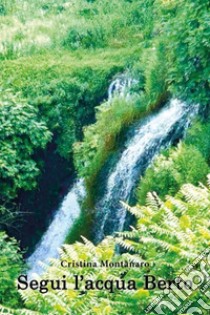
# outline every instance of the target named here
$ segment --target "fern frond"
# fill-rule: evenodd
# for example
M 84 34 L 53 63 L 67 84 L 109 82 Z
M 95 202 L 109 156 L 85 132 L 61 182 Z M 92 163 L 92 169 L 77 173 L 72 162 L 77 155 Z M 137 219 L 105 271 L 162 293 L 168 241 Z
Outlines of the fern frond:
M 162 205 L 162 201 L 161 200 L 156 193 L 157 192 L 149 192 L 147 195 L 146 202 L 149 207 L 154 211 L 156 212 L 160 209 Z
M 82 236 L 81 237 L 86 247 L 92 254 L 96 254 L 96 248 L 93 243 L 89 241 L 89 240 Z
M 12 312 L 13 311 L 8 308 L 1 305 L 0 306 L 0 315 L 15 315 L 14 311 Z
M 136 217 L 138 220 L 138 218 L 142 218 L 143 216 L 143 214 L 141 212 L 141 208 L 137 207 L 139 206 L 133 207 L 129 206 L 129 205 L 122 201 L 121 200 L 121 204 L 124 208 L 125 209 L 130 213 Z

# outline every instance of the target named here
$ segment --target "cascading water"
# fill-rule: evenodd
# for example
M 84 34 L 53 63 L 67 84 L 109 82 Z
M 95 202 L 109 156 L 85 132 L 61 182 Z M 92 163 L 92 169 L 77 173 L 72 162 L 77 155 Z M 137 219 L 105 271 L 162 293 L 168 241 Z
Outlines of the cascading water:
M 166 148 L 176 140 L 183 136 L 184 132 L 188 127 L 193 116 L 197 114 L 198 110 L 198 106 L 188 106 L 184 103 L 177 100 L 172 100 L 169 105 L 164 108 L 157 114 L 152 115 L 135 127 L 134 134 L 127 142 L 124 150 L 119 161 L 109 177 L 104 195 L 97 205 L 97 209 L 94 232 L 96 242 L 100 242 L 106 234 L 112 234 L 123 229 L 126 218 L 126 211 L 120 206 L 120 201 L 128 201 L 132 194 L 139 177 L 150 163 L 155 156 L 159 153 L 162 148 Z M 29 276 L 35 273 L 41 274 L 44 271 L 39 262 L 47 264 L 50 258 L 54 258 L 58 256 L 58 248 L 62 246 L 68 233 L 77 219 L 79 218 L 81 211 L 79 202 L 84 198 L 85 192 L 83 181 L 79 180 L 73 187 L 64 199 L 60 207 L 56 213 L 49 227 L 32 255 L 26 260 L 30 268 L 28 274 Z M 111 103 L 112 99 L 116 96 L 127 98 L 130 96 L 129 90 L 133 84 L 137 84 L 137 81 L 126 76 L 122 75 L 111 83 L 108 92 L 108 102 Z
M 130 97 L 130 93 L 131 87 L 138 83 L 138 81 L 137 80 L 132 78 L 126 74 L 122 74 L 122 75 L 116 78 L 110 85 L 108 91 L 108 103 L 110 104 L 113 99 L 115 96 L 127 99 Z
M 170 104 L 161 110 L 158 114 L 152 115 L 135 128 L 135 132 L 133 137 L 127 141 L 124 152 L 122 154 L 115 168 L 109 177 L 107 182 L 106 191 L 103 198 L 98 203 L 96 208 L 97 208 L 94 232 L 94 239 L 96 243 L 100 242 L 106 234 L 112 234 L 116 231 L 122 231 L 123 229 L 126 218 L 126 211 L 121 205 L 120 201 L 128 202 L 132 195 L 134 189 L 141 175 L 152 160 L 161 150 L 161 149 L 169 147 L 173 142 L 181 138 L 188 127 L 193 116 L 195 116 L 198 112 L 198 106 L 190 106 L 185 103 L 175 99 L 170 101 Z
M 71 229 L 75 222 L 79 218 L 81 211 L 79 201 L 83 198 L 85 194 L 85 190 L 83 180 L 79 180 L 73 187 L 64 199 L 60 207 L 56 213 L 48 229 L 37 246 L 34 252 L 27 260 L 29 268 L 28 276 L 33 275 L 31 274 L 35 273 L 39 274 L 44 271 L 40 263 L 47 264 L 50 258 L 56 258 L 58 255 L 58 250 L 63 244 L 68 233 Z M 114 80 L 110 85 L 108 91 L 108 102 L 111 102 L 114 96 L 122 97 L 127 98 L 129 94 L 129 91 L 132 85 L 137 82 L 137 81 L 124 74 Z
M 84 198 L 85 192 L 83 181 L 79 180 L 73 187 L 64 199 L 61 205 L 47 231 L 43 236 L 41 240 L 33 254 L 28 258 L 27 262 L 30 268 L 29 275 L 36 273 L 40 274 L 43 270 L 38 262 L 47 263 L 50 258 L 54 258 L 58 256 L 58 248 L 62 246 L 69 231 L 73 225 L 80 215 L 80 208 L 79 201 Z

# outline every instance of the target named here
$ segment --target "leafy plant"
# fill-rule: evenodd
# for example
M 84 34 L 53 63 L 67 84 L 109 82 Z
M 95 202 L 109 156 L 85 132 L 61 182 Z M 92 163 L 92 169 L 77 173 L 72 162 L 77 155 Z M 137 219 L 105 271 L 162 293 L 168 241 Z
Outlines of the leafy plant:
M 0 159 L 1 199 L 7 200 L 15 197 L 18 189 L 25 189 L 25 190 L 34 188 L 36 184 L 36 178 L 39 173 L 39 170 L 37 164 L 33 158 L 33 155 L 36 149 L 40 148 L 44 149 L 51 136 L 44 122 L 39 119 L 37 110 L 32 106 L 26 103 L 17 96 L 8 91 L 1 91 L 0 108 L 0 142 L 1 146 L 0 155 Z
M 210 123 L 207 118 L 207 120 L 202 123 L 198 121 L 189 129 L 185 142 L 187 144 L 192 145 L 198 149 L 209 164 L 210 164 L 210 143 L 209 139 L 210 129 Z
M 15 283 L 15 281 L 19 275 L 23 270 L 24 265 L 23 264 L 22 255 L 19 248 L 16 240 L 10 238 L 4 233 L 0 231 L 0 249 L 1 253 L 0 262 L 1 282 L 0 289 L 0 303 L 6 306 L 15 307 L 22 305 Z
M 144 176 L 140 180 L 139 185 L 137 189 L 137 197 L 140 204 L 145 204 L 147 193 L 151 191 L 156 191 L 160 197 L 164 197 L 166 194 L 170 194 L 175 195 L 180 188 L 185 182 L 191 183 L 197 185 L 200 181 L 203 182 L 205 178 L 209 171 L 209 167 L 206 160 L 196 146 L 188 145 L 184 143 L 180 143 L 177 148 L 173 148 L 162 154 L 158 156 L 150 167 L 146 171 Z M 196 141 L 192 139 L 192 143 L 196 145 Z M 196 135 L 200 138 L 203 136 Z
M 180 0 L 178 1 L 171 1 L 171 3 L 161 1 L 160 10 L 166 10 L 166 14 L 162 15 L 164 16 L 160 31 L 164 37 L 167 49 L 167 64 L 169 71 L 169 75 L 167 80 L 170 86 L 169 89 L 175 94 L 184 99 L 192 100 L 194 103 L 198 102 L 204 105 L 208 104 L 209 95 L 208 82 L 208 71 L 207 58 L 209 46 L 209 42 L 208 40 L 210 33 L 208 25 L 208 12 L 207 14 L 208 1 L 197 1 L 196 3 L 192 0 Z
M 196 258 L 198 254 L 208 246 L 210 237 L 209 229 L 210 207 L 210 175 L 209 177 L 208 188 L 201 184 L 198 188 L 190 184 L 184 184 L 176 197 L 167 196 L 164 202 L 153 192 L 148 194 L 147 205 L 143 207 L 138 205 L 134 207 L 124 206 L 137 218 L 137 225 L 130 231 L 119 233 L 116 239 L 109 237 L 104 240 L 97 247 L 83 237 L 84 243 L 76 243 L 72 245 L 64 245 L 60 252 L 60 259 L 53 259 L 42 278 L 47 279 L 61 279 L 65 274 L 69 289 L 57 293 L 51 289 L 45 294 L 29 289 L 21 293 L 27 307 L 34 311 L 26 310 L 14 311 L 8 310 L 8 314 L 24 314 L 33 315 L 35 310 L 39 314 L 51 314 L 55 315 L 74 314 L 126 314 L 135 314 L 139 312 L 143 313 L 146 306 L 157 293 L 157 290 L 148 291 L 143 288 L 143 274 L 154 274 L 159 279 L 174 279 L 179 272 Z M 74 278 L 76 274 L 83 275 L 85 279 L 100 280 L 135 279 L 138 286 L 137 290 L 116 290 L 113 294 L 106 290 L 86 290 L 83 283 L 79 290 L 74 290 Z M 81 267 L 78 272 L 78 267 L 65 268 L 61 267 L 61 260 L 68 264 L 80 261 L 100 263 L 107 260 L 113 263 L 122 262 L 141 262 L 146 261 L 151 263 L 150 269 L 138 268 L 127 268 L 117 267 L 107 268 Z M 125 249 L 123 254 L 116 254 L 115 249 L 116 244 Z M 191 300 L 198 298 L 200 292 L 195 292 Z M 7 309 L 2 307 L 1 314 Z

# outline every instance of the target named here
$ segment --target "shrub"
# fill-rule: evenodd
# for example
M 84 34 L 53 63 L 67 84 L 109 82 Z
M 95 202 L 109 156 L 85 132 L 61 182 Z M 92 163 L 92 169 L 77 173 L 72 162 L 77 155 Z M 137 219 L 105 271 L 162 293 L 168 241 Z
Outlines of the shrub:
M 208 162 L 210 165 L 210 143 L 209 139 L 210 129 L 210 122 L 206 121 L 202 123 L 200 122 L 195 123 L 189 131 L 186 138 L 185 143 L 188 144 L 195 146 L 201 153 Z
M 209 42 L 208 40 L 210 33 L 208 25 L 208 15 L 207 13 L 208 1 L 204 0 L 197 1 L 196 3 L 192 0 L 181 0 L 172 2 L 173 8 L 173 14 L 166 13 L 165 18 L 169 20 L 162 23 L 161 33 L 163 33 L 166 42 L 167 52 L 167 66 L 169 70 L 168 82 L 170 86 L 169 88 L 172 93 L 184 99 L 187 99 L 195 103 L 200 103 L 204 105 L 208 104 L 209 97 L 208 80 L 208 58 Z M 167 3 L 162 2 L 161 9 L 167 7 Z
M 21 253 L 17 243 L 15 239 L 11 239 L 4 233 L 0 231 L 0 248 L 1 252 L 0 263 L 1 276 L 0 297 L 0 303 L 12 307 L 16 307 L 21 305 L 19 295 L 15 283 L 16 280 L 23 270 L 23 262 Z
M 40 148 L 44 149 L 47 143 L 51 139 L 51 134 L 43 121 L 38 118 L 38 110 L 26 103 L 16 95 L 11 94 L 7 91 L 2 91 L 0 95 L 0 141 L 1 145 L 0 158 L 1 199 L 7 200 L 16 196 L 18 190 L 22 188 L 26 190 L 34 188 L 36 184 L 36 178 L 39 173 L 39 170 L 37 164 L 33 158 L 33 155 L 36 149 Z
M 144 274 L 150 274 L 155 275 L 157 279 L 168 279 L 173 280 L 202 252 L 208 247 L 210 235 L 208 228 L 210 216 L 210 181 L 207 186 L 196 187 L 189 184 L 183 185 L 177 197 L 167 196 L 164 202 L 160 200 L 156 194 L 148 194 L 147 205 L 143 207 L 138 205 L 134 207 L 124 206 L 137 218 L 137 226 L 130 231 L 119 233 L 116 239 L 109 237 L 104 240 L 97 246 L 83 238 L 84 243 L 78 242 L 72 245 L 64 245 L 60 252 L 60 258 L 52 260 L 51 265 L 47 267 L 42 279 L 61 279 L 64 274 L 68 284 L 68 289 L 59 294 L 51 289 L 45 294 L 29 289 L 20 292 L 26 306 L 32 310 L 8 310 L 2 306 L 0 310 L 2 315 L 7 311 L 12 315 L 26 315 L 45 314 L 62 315 L 70 313 L 79 315 L 84 313 L 97 314 L 123 315 L 144 313 L 145 308 L 153 298 L 160 294 L 160 290 L 156 289 L 148 291 L 144 289 Z M 83 275 L 85 280 L 125 280 L 132 279 L 136 281 L 137 290 L 117 290 L 112 293 L 107 290 L 86 290 L 83 282 L 79 290 L 74 290 L 75 284 L 74 275 Z M 128 262 L 149 262 L 151 266 L 142 268 L 118 267 L 107 268 L 81 267 L 78 273 L 78 267 L 65 268 L 61 267 L 61 260 L 70 263 L 77 261 L 94 262 L 100 265 L 101 261 L 107 261 L 111 263 Z M 195 290 L 189 301 L 197 301 L 202 294 L 199 290 Z M 115 249 L 116 244 L 124 249 L 124 253 L 116 254 Z M 166 310 L 166 314 L 171 315 L 171 311 Z M 202 298 L 206 300 L 203 293 Z
M 184 183 L 191 183 L 197 185 L 201 181 L 205 180 L 206 175 L 210 171 L 208 165 L 205 159 L 196 147 L 182 143 L 177 148 L 169 150 L 165 155 L 162 154 L 156 158 L 154 162 L 146 171 L 144 177 L 140 181 L 137 191 L 137 197 L 140 204 L 144 204 L 146 201 L 147 192 L 151 191 L 156 191 L 161 198 L 168 194 L 176 194 L 177 192 Z

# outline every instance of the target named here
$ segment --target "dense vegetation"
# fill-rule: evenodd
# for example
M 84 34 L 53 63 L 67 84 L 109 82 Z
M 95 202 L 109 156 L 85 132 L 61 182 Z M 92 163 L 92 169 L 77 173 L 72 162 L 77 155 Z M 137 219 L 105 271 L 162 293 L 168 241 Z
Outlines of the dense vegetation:
M 157 157 L 152 166 L 147 169 L 145 175 L 140 182 L 137 193 L 138 194 L 138 198 L 141 204 L 145 203 L 147 195 L 150 191 L 154 191 L 158 193 L 160 197 L 164 197 L 167 194 L 176 194 L 177 192 L 184 183 L 188 183 L 197 184 L 204 181 L 206 176 L 210 170 L 209 166 L 210 164 L 210 149 L 208 136 L 210 132 L 210 123 L 208 122 L 203 123 L 197 122 L 190 129 L 183 143 L 180 143 L 177 148 L 170 149 Z
M 208 42 L 207 37 L 209 33 L 207 25 L 207 2 L 203 1 L 196 4 L 192 1 L 185 2 L 181 1 L 148 1 L 147 4 L 148 11 L 153 13 L 152 17 L 148 14 L 148 18 L 143 26 L 144 39 L 140 45 L 140 62 L 136 62 L 133 68 L 133 76 L 136 72 L 139 82 L 139 93 L 134 100 L 125 102 L 120 101 L 121 107 L 115 102 L 111 108 L 103 107 L 98 108 L 100 111 L 97 117 L 97 123 L 85 129 L 83 142 L 75 146 L 77 168 L 79 173 L 86 178 L 87 184 L 90 191 L 95 183 L 97 175 L 115 146 L 120 134 L 124 128 L 136 119 L 141 117 L 163 103 L 170 93 L 174 95 L 195 103 L 198 102 L 205 106 L 208 102 L 209 93 L 208 84 L 208 68 L 207 64 L 208 56 Z M 199 36 L 195 35 L 199 32 Z
M 0 110 L 0 135 L 1 147 L 0 158 L 1 176 L 1 199 L 6 200 L 13 198 L 16 196 L 18 189 L 25 188 L 23 189 L 32 188 L 35 186 L 35 178 L 39 171 L 35 162 L 32 157 L 37 148 L 44 148 L 49 140 L 51 135 L 47 128 L 45 123 L 38 117 L 38 110 L 34 107 L 17 98 L 19 97 L 7 91 L 1 91 Z
M 114 263 L 121 261 L 145 261 L 150 262 L 152 267 L 136 268 L 90 268 L 83 268 L 81 272 L 86 279 L 98 280 L 125 279 L 135 279 L 139 290 L 127 291 L 114 291 L 114 294 L 106 290 L 100 291 L 96 290 L 86 291 L 83 284 L 78 292 L 74 290 L 74 275 L 78 273 L 78 268 L 62 268 L 59 260 L 54 260 L 42 278 L 47 279 L 60 279 L 66 274 L 69 290 L 63 291 L 58 295 L 56 291 L 50 290 L 44 295 L 38 291 L 28 290 L 21 293 L 28 307 L 38 312 L 8 310 L 8 314 L 51 314 L 55 315 L 68 314 L 131 314 L 142 313 L 153 296 L 159 292 L 155 291 L 147 291 L 142 288 L 144 283 L 143 276 L 147 270 L 161 278 L 172 279 L 200 253 L 208 247 L 210 236 L 209 230 L 210 190 L 206 186 L 197 187 L 189 184 L 182 187 L 177 197 L 168 196 L 163 203 L 157 196 L 149 193 L 146 206 L 127 207 L 130 212 L 136 216 L 138 225 L 129 232 L 120 233 L 117 238 L 109 237 L 96 247 L 90 242 L 85 239 L 83 244 L 78 242 L 73 245 L 65 245 L 61 251 L 61 259 L 67 262 L 77 261 L 96 262 L 100 264 L 100 260 L 108 260 Z M 127 253 L 120 255 L 116 255 L 115 250 L 116 243 L 126 249 Z M 196 302 L 200 296 L 200 292 L 195 292 L 191 300 Z M 6 308 L 2 308 L 2 313 Z M 155 260 L 155 266 L 152 265 Z
M 20 306 L 21 304 L 20 297 L 14 284 L 16 280 L 20 273 L 24 272 L 24 267 L 21 254 L 17 244 L 16 240 L 8 238 L 4 232 L 0 232 L 0 248 L 1 252 L 0 267 L 1 276 L 0 299 L 0 303 L 4 305 L 8 305 L 14 307 Z
M 132 230 L 106 239 L 96 247 L 84 238 L 84 244 L 65 245 L 61 252 L 61 257 L 69 261 L 75 259 L 100 260 L 104 257 L 112 261 L 142 259 L 157 263 L 152 272 L 161 278 L 172 278 L 209 244 L 209 219 L 210 199 L 209 184 L 206 180 L 210 165 L 209 83 L 208 51 L 209 47 L 208 0 L 145 0 L 86 0 L 70 1 L 44 0 L 24 1 L 0 0 L 0 23 L 1 27 L 0 50 L 1 75 L 0 80 L 0 245 L 1 252 L 0 263 L 1 280 L 0 297 L 0 314 L 113 314 L 139 314 L 157 292 L 150 293 L 140 288 L 137 292 L 116 291 L 114 295 L 107 292 L 69 290 L 60 295 L 50 292 L 44 296 L 37 292 L 25 291 L 22 297 L 27 310 L 21 309 L 22 303 L 15 286 L 15 279 L 25 268 L 17 241 L 6 236 L 10 226 L 20 226 L 18 196 L 20 192 L 32 190 L 39 186 L 40 175 L 44 175 L 45 165 L 41 155 L 53 143 L 54 153 L 70 163 L 73 159 L 78 176 L 85 178 L 87 193 L 86 209 L 94 208 L 96 189 L 103 167 L 124 139 L 124 134 L 130 125 L 164 105 L 170 97 L 177 97 L 193 105 L 197 103 L 206 108 L 204 117 L 195 121 L 182 142 L 175 148 L 171 148 L 161 153 L 139 181 L 136 193 L 136 207 L 125 205 L 136 218 L 136 223 Z M 107 89 L 112 79 L 122 73 L 137 80 L 129 99 L 114 98 L 110 105 L 107 101 Z M 121 277 L 122 269 L 93 269 L 83 268 L 82 273 L 94 279 L 108 279 Z M 89 217 L 85 215 L 75 235 L 68 238 L 71 242 L 90 230 Z M 63 272 L 57 259 L 46 271 L 46 277 L 53 278 L 61 276 Z M 133 269 L 124 274 L 125 279 L 135 278 L 140 286 L 144 271 Z M 115 251 L 116 246 L 122 248 L 123 254 L 117 255 Z M 67 271 L 68 282 L 72 284 L 72 272 Z M 199 291 L 192 298 L 198 299 Z

